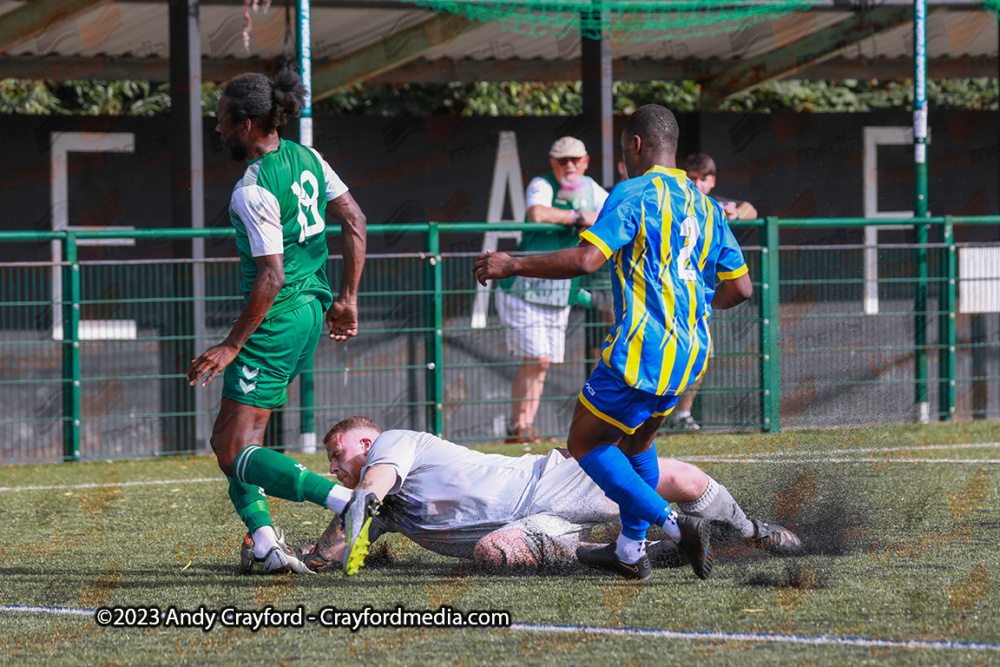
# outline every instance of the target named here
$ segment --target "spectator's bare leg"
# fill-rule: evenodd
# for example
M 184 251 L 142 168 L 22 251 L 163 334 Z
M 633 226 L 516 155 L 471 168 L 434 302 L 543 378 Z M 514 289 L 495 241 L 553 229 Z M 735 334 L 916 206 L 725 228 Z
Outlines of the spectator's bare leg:
M 550 363 L 550 357 L 532 358 L 527 358 L 522 359 L 522 364 L 513 384 L 512 397 L 514 399 L 512 424 L 518 427 L 526 427 L 532 425 L 539 407 L 546 376 Z
M 702 384 L 704 377 L 704 373 L 696 382 L 688 386 L 686 390 L 679 396 L 677 404 L 674 410 L 674 415 L 681 413 L 690 413 L 696 396 Z

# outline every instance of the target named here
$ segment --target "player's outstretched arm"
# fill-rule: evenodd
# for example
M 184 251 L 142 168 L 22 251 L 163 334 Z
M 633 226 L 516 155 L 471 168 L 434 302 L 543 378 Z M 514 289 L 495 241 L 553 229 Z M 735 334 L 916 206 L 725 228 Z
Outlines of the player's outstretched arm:
M 723 280 L 717 287 L 711 305 L 714 310 L 722 310 L 731 308 L 739 304 L 748 299 L 752 296 L 752 282 L 748 274 L 744 274 L 737 278 L 729 280 Z
M 512 257 L 504 253 L 487 252 L 479 255 L 475 261 L 473 273 L 481 284 L 486 285 L 486 281 L 506 278 L 515 275 L 530 277 L 554 279 L 570 279 L 594 273 L 605 263 L 605 256 L 596 246 L 583 239 L 578 246 L 545 254 L 525 257 Z
M 201 377 L 208 376 L 202 386 L 206 386 L 235 359 L 241 348 L 259 326 L 268 313 L 285 281 L 283 255 L 276 254 L 256 257 L 257 273 L 247 303 L 226 339 L 220 344 L 210 348 L 200 356 L 192 361 L 187 377 L 190 386 L 194 386 Z
M 344 261 L 340 293 L 337 300 L 328 312 L 326 318 L 330 330 L 329 337 L 341 341 L 357 335 L 359 326 L 357 301 L 359 284 L 365 260 L 366 250 L 366 217 L 350 193 L 346 192 L 327 204 L 334 214 L 342 223 L 342 238 Z

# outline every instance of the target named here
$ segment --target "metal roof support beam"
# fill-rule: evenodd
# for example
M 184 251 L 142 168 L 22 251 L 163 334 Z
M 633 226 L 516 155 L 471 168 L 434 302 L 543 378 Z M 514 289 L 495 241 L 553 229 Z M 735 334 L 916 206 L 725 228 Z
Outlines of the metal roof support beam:
M 581 48 L 581 64 L 583 129 L 587 137 L 588 152 L 599 171 L 602 186 L 609 191 L 614 184 L 614 166 L 612 76 L 612 58 L 610 44 L 605 30 L 601 30 L 601 39 L 592 39 L 583 34 Z M 594 13 L 603 13 L 600 19 L 602 26 L 607 18 L 606 13 L 596 9 Z
M 204 195 L 203 162 L 204 128 L 201 106 L 200 0 L 169 0 L 170 91 L 171 105 L 169 122 L 170 144 L 172 152 L 170 184 L 173 228 L 204 228 Z M 168 342 L 162 346 L 161 359 L 164 368 L 176 368 L 177 359 L 191 359 L 201 352 L 194 348 L 205 340 L 205 298 L 204 265 L 197 261 L 187 268 L 179 267 L 171 273 L 170 288 L 175 301 L 166 331 Z M 203 415 L 208 409 L 203 392 L 178 391 L 175 381 L 163 382 L 161 394 L 162 410 L 169 414 L 197 413 L 197 416 L 179 416 L 164 421 L 167 448 L 206 448 L 205 434 L 210 432 L 209 422 Z M 173 241 L 173 257 L 204 258 L 204 238 Z
M 21 43 L 30 40 L 52 28 L 72 20 L 98 6 L 110 2 L 110 0 L 35 0 L 9 12 L 0 17 L 0 54 Z
M 201 105 L 202 67 L 200 48 L 200 0 L 169 0 L 169 36 L 171 57 L 169 62 L 171 103 L 170 118 L 171 145 L 173 149 L 173 217 L 174 227 L 204 227 L 203 138 L 203 122 Z
M 313 72 L 313 101 L 319 101 L 341 89 L 362 82 L 421 57 L 437 46 L 441 46 L 473 31 L 481 29 L 487 25 L 456 14 L 436 14 L 423 23 L 387 35 L 381 40 L 345 57 L 316 66 Z
M 832 58 L 843 48 L 912 20 L 912 5 L 906 6 L 881 6 L 858 13 L 828 28 L 813 32 L 803 29 L 798 37 L 786 45 L 753 58 L 741 61 L 728 69 L 702 78 L 703 101 L 711 106 L 736 94 L 752 89 L 770 81 L 818 64 Z

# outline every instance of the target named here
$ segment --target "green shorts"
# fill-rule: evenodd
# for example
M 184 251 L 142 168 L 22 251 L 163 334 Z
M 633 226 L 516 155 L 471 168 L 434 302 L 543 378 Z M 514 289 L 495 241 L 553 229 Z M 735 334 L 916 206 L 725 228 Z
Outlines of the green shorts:
M 274 409 L 287 403 L 287 387 L 313 358 L 322 332 L 323 314 L 320 302 L 315 299 L 297 308 L 265 320 L 251 336 L 233 362 L 225 370 L 222 396 L 237 402 L 258 407 Z

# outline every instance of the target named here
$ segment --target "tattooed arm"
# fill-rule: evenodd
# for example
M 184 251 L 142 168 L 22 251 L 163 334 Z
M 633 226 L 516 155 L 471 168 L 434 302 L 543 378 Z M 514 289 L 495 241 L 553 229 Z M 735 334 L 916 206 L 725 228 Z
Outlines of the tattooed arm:
M 381 502 L 397 482 L 398 476 L 395 467 L 385 464 L 375 464 L 366 469 L 361 479 L 355 488 L 360 489 L 368 490 L 372 492 L 378 497 Z
M 355 488 L 372 491 L 382 501 L 395 484 L 397 479 L 397 472 L 391 465 L 377 464 L 368 468 Z M 346 538 L 340 515 L 334 517 L 317 542 L 317 547 L 326 558 L 339 561 L 342 557 L 345 546 Z
M 346 537 L 343 529 L 341 517 L 336 515 L 317 541 L 316 547 L 323 556 L 331 560 L 338 562 L 342 560 L 346 541 Z M 303 547 L 308 553 L 308 545 Z

